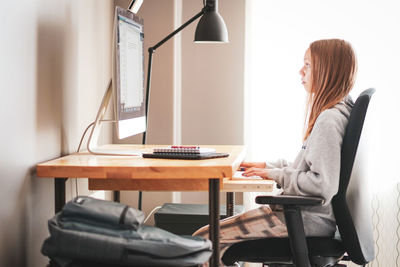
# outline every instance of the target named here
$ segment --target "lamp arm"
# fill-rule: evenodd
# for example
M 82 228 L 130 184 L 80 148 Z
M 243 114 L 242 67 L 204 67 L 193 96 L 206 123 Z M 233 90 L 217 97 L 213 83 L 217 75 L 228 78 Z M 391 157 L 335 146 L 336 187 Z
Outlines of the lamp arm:
M 146 117 L 146 132 L 143 133 L 142 141 L 142 145 L 146 143 L 147 121 L 148 121 L 149 101 L 150 90 L 151 80 L 152 62 L 153 54 L 157 48 L 158 48 L 170 39 L 175 35 L 181 31 L 190 24 L 197 19 L 207 12 L 211 8 L 207 5 L 203 7 L 201 11 L 195 15 L 190 19 L 174 31 L 168 35 L 163 39 L 153 46 L 148 48 L 149 57 L 148 58 L 148 70 L 147 74 L 146 95 L 146 109 L 145 113 Z
M 159 42 L 155 45 L 153 47 L 149 47 L 154 50 L 155 50 L 182 30 L 189 25 L 198 18 L 204 14 L 208 11 L 208 7 L 206 6 L 198 13 L 182 25 Z

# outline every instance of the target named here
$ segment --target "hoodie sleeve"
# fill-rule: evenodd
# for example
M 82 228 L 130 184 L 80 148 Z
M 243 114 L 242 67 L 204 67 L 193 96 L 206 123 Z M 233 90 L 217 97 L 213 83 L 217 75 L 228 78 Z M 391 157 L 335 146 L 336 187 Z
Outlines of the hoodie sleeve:
M 266 169 L 282 168 L 286 167 L 290 165 L 291 164 L 284 159 L 278 159 L 280 160 L 272 161 L 266 161 Z
M 284 189 L 284 194 L 293 195 L 316 196 L 324 198 L 326 202 L 330 202 L 332 198 L 337 192 L 339 183 L 340 167 L 340 157 L 343 134 L 337 117 L 333 116 L 328 112 L 322 112 L 317 120 L 307 142 L 307 146 L 303 156 L 306 171 L 297 169 L 289 165 L 283 168 L 276 168 L 268 170 L 269 176 L 275 180 Z

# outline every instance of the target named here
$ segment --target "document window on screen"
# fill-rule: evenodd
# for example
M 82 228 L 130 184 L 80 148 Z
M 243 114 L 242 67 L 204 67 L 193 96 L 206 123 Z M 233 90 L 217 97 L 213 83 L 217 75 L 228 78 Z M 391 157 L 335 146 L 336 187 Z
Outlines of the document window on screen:
M 136 25 L 132 24 L 127 20 L 120 16 L 119 23 L 119 37 L 120 65 L 119 63 L 120 71 L 120 110 L 127 112 L 135 111 L 139 110 L 143 103 L 144 98 L 143 95 L 143 75 L 142 77 L 143 70 L 141 69 L 143 51 L 141 43 L 143 42 L 143 36 L 141 33 L 141 29 Z

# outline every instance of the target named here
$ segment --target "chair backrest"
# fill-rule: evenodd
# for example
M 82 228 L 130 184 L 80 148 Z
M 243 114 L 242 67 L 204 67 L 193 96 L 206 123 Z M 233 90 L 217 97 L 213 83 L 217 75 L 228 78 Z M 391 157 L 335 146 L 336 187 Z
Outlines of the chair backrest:
M 367 184 L 357 175 L 352 174 L 353 167 L 365 117 L 370 99 L 375 90 L 373 88 L 363 91 L 355 102 L 352 110 L 350 116 L 343 140 L 341 154 L 341 164 L 339 190 L 337 194 L 332 201 L 332 205 L 340 235 L 347 253 L 352 261 L 360 265 L 365 264 L 373 260 L 375 256 L 371 213 L 370 215 L 371 205 L 370 200 L 364 200 L 369 198 L 368 193 Z

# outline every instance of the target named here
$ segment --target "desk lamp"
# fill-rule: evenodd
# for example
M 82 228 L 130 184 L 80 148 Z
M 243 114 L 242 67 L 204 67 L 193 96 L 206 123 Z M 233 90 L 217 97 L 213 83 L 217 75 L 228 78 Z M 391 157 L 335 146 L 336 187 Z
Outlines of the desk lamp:
M 148 66 L 146 90 L 146 125 L 147 125 L 149 105 L 149 100 L 151 81 L 152 60 L 153 54 L 159 47 L 200 17 L 195 33 L 194 42 L 197 43 L 225 43 L 229 42 L 228 37 L 228 33 L 225 22 L 222 17 L 218 12 L 218 0 L 203 0 L 204 5 L 200 12 L 195 15 L 181 26 L 153 46 L 148 48 L 149 57 L 148 58 Z M 136 13 L 144 0 L 133 0 L 129 6 L 129 8 L 132 12 Z M 139 192 L 138 208 L 141 210 L 142 203 L 142 192 Z M 146 131 L 143 134 L 142 144 L 146 144 Z

